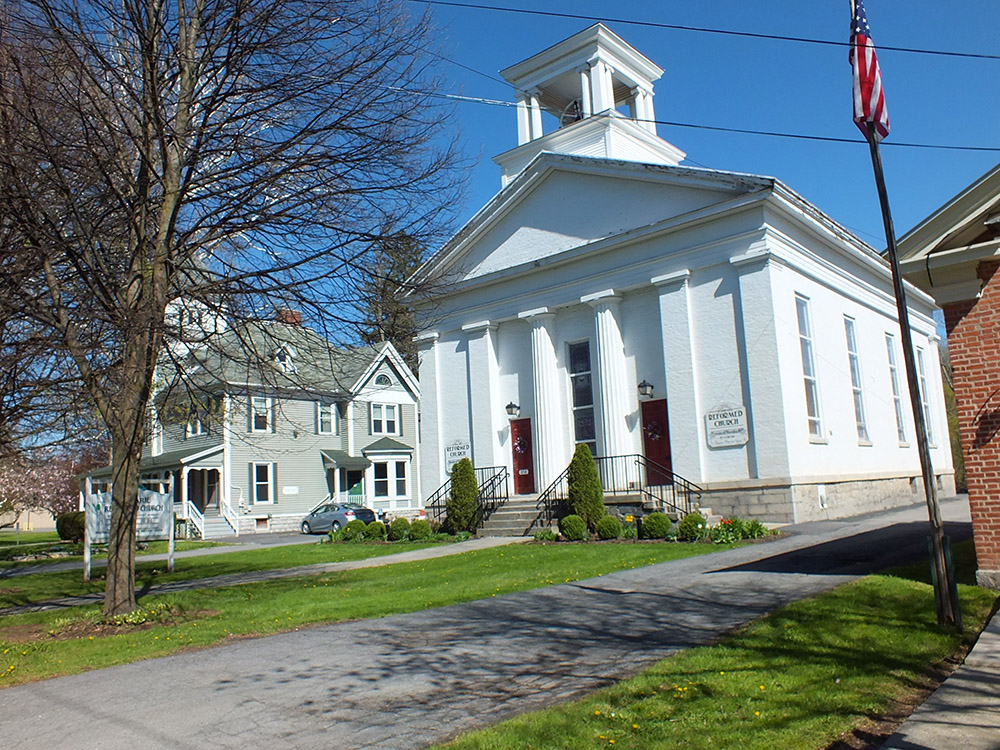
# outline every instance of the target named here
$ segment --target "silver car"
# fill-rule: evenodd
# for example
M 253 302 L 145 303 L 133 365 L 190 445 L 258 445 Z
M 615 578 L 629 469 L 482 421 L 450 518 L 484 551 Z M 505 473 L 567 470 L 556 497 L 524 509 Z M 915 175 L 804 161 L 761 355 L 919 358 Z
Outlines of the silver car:
M 367 507 L 357 504 L 324 503 L 313 510 L 302 520 L 300 527 L 302 534 L 323 533 L 339 530 L 353 520 L 360 520 L 366 523 L 376 520 L 375 513 Z

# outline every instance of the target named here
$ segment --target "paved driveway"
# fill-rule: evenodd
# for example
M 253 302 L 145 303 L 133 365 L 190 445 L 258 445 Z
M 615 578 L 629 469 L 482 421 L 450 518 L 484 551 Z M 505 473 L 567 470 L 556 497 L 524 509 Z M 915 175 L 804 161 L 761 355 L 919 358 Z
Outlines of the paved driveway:
M 777 542 L 611 574 L 595 579 L 417 613 L 309 629 L 0 691 L 4 737 L 16 739 L 19 748 L 270 748 L 418 748 L 525 711 L 577 696 L 631 674 L 677 649 L 706 642 L 789 601 L 827 589 L 875 569 L 925 554 L 927 525 L 924 505 L 850 520 L 804 524 Z M 953 540 L 971 536 L 966 502 L 948 502 L 943 509 Z

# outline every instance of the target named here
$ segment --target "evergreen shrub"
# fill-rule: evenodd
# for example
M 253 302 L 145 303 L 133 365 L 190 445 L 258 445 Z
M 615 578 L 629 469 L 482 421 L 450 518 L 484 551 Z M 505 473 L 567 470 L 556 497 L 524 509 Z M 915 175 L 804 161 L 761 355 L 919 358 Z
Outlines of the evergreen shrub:
M 588 538 L 587 524 L 581 516 L 574 514 L 566 516 L 559 521 L 559 526 L 561 534 L 569 541 L 582 541 Z
M 617 517 L 610 515 L 606 515 L 597 522 L 596 527 L 596 532 L 600 540 L 611 540 L 620 538 L 622 535 L 622 525 Z
M 641 527 L 643 539 L 666 539 L 671 536 L 673 525 L 671 519 L 661 512 L 653 512 L 643 518 Z
M 352 541 L 362 538 L 366 529 L 367 524 L 358 518 L 349 522 L 339 533 L 340 540 L 345 541 Z
M 379 521 L 373 521 L 368 523 L 364 531 L 364 538 L 368 540 L 385 540 L 386 536 L 386 529 L 384 524 Z
M 65 541 L 74 542 L 82 541 L 84 537 L 86 520 L 86 516 L 84 511 L 71 511 L 59 515 L 56 521 L 56 530 L 59 538 Z
M 688 514 L 682 519 L 678 525 L 678 535 L 681 540 L 688 541 L 697 541 L 704 538 L 706 531 L 706 518 L 699 513 L 694 512 Z
M 451 491 L 446 503 L 446 518 L 445 525 L 447 531 L 454 534 L 461 531 L 471 531 L 475 516 L 478 488 L 473 463 L 467 458 L 463 458 L 453 466 L 451 474 Z
M 418 519 L 413 521 L 409 528 L 409 538 L 414 541 L 419 541 L 429 539 L 433 532 L 431 524 L 426 519 Z
M 604 504 L 603 491 L 595 462 L 589 448 L 581 443 L 576 448 L 568 469 L 568 502 L 571 513 L 583 517 L 589 530 L 595 529 L 597 522 L 607 514 Z
M 409 536 L 411 525 L 410 521 L 406 518 L 402 517 L 397 517 L 389 524 L 388 535 L 390 541 L 397 541 L 406 540 Z

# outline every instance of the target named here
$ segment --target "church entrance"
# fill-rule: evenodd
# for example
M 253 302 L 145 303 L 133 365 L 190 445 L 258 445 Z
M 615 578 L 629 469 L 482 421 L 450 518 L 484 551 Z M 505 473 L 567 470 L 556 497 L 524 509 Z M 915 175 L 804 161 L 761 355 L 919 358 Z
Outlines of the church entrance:
M 535 486 L 531 422 L 530 418 L 511 420 L 511 432 L 514 478 L 514 490 L 516 495 L 531 494 L 536 491 Z
M 670 473 L 672 469 L 668 423 L 667 403 L 666 398 L 641 402 L 644 456 L 647 460 L 657 466 L 647 466 L 646 484 L 653 486 L 672 484 L 673 479 Z M 656 467 L 662 467 L 662 471 Z

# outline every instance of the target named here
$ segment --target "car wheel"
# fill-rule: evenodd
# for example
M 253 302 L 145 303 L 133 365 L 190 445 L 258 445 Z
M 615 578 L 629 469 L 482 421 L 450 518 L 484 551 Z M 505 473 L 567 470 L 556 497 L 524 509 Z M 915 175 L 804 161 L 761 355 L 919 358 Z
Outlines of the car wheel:
M 341 529 L 341 525 L 338 521 L 334 521 L 332 524 L 331 529 L 332 532 L 337 532 Z
M 301 525 L 301 532 L 304 534 L 311 534 L 311 527 L 308 521 L 303 521 Z

